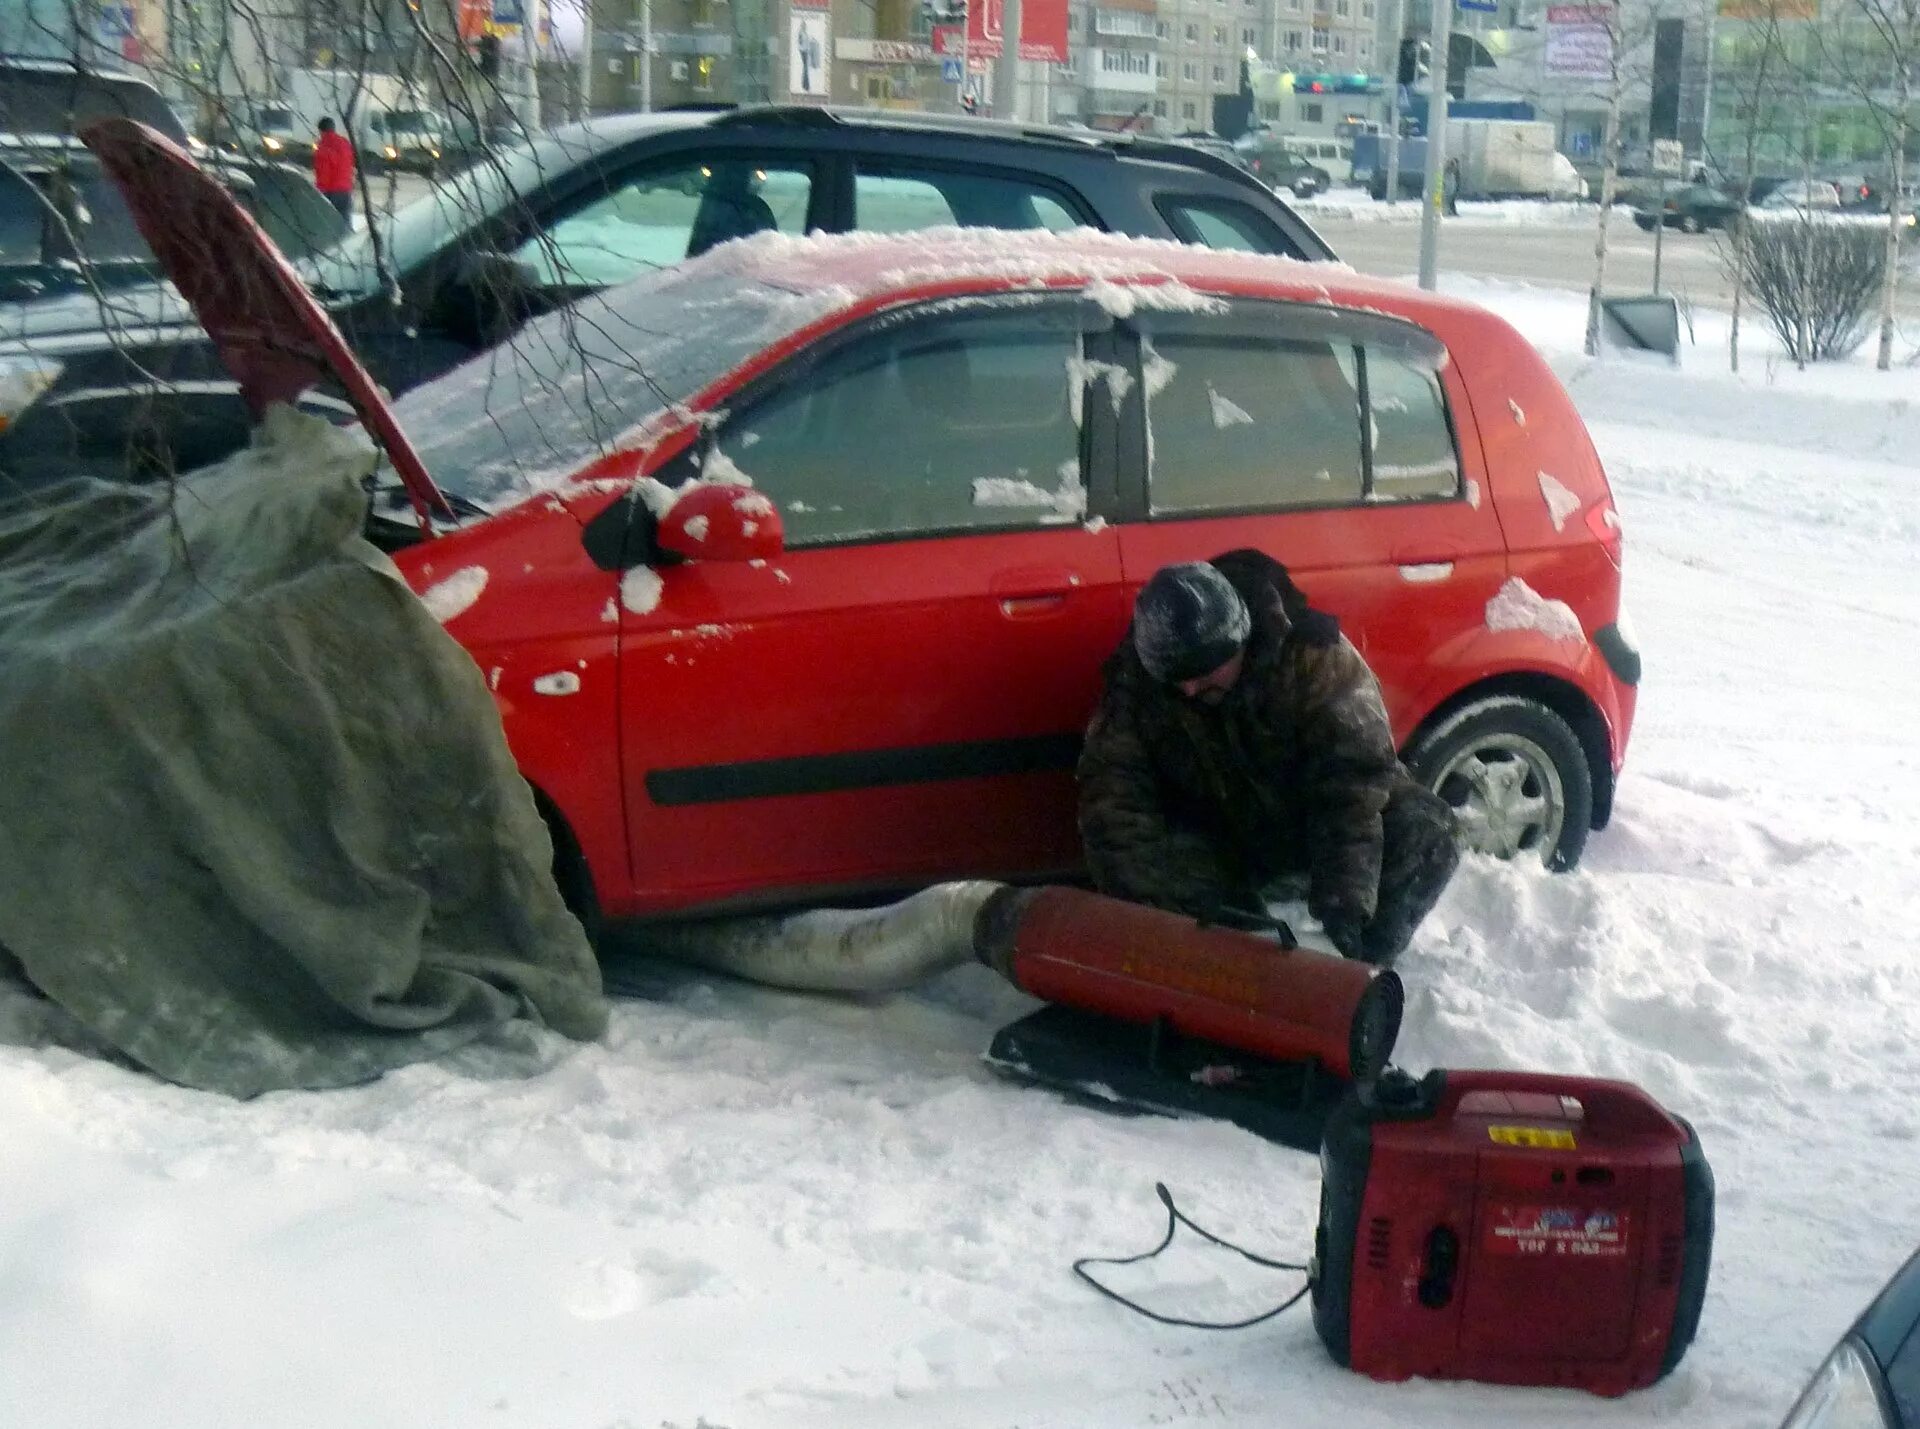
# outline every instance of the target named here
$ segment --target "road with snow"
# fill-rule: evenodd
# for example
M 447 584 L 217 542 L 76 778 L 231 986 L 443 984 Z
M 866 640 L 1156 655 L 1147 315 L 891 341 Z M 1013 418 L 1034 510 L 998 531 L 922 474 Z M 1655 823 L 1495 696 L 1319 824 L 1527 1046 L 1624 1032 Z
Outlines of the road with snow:
M 1474 213 L 1476 205 L 1467 205 L 1462 217 L 1443 223 L 1440 260 L 1444 272 L 1482 278 L 1505 278 L 1582 293 L 1590 286 L 1594 261 L 1594 211 L 1591 207 L 1542 214 L 1541 221 L 1525 222 L 1524 206 L 1498 205 L 1503 221 Z M 1360 200 L 1304 210 L 1316 228 L 1346 262 L 1364 272 L 1394 277 L 1418 270 L 1419 228 L 1414 204 L 1402 204 L 1404 221 L 1381 221 L 1360 211 Z M 1715 235 L 1690 235 L 1666 233 L 1662 256 L 1662 289 L 1696 305 L 1730 311 L 1733 292 L 1721 259 L 1723 240 Z M 1608 259 L 1609 285 L 1621 294 L 1652 292 L 1654 239 L 1621 213 L 1611 223 Z M 1908 273 L 1896 309 L 1920 342 L 1920 269 L 1909 258 Z M 1506 217 L 1517 209 L 1522 222 Z
M 1165 1224 L 1151 1186 L 1163 1179 L 1200 1223 L 1268 1255 L 1297 1259 L 1311 1247 L 1316 1162 L 1218 1124 L 1110 1117 L 996 1080 L 978 1062 L 993 1028 L 1031 1005 L 982 968 L 966 968 L 910 995 L 854 1001 L 780 994 L 701 975 L 659 984 L 656 1000 L 622 1002 L 600 1044 L 544 1043 L 548 1070 L 516 1082 L 478 1053 L 345 1091 L 231 1101 L 162 1085 L 112 1059 L 0 972 L 0 1421 L 46 1429 L 473 1429 L 1124 1429 L 1152 1425 L 1316 1429 L 1772 1429 L 1828 1346 L 1920 1239 L 1920 664 L 1920 366 L 1878 375 L 1861 363 L 1798 374 L 1759 350 L 1737 384 L 1722 372 L 1712 322 L 1683 367 L 1577 356 L 1584 307 L 1577 295 L 1460 281 L 1548 351 L 1592 427 L 1625 523 L 1626 592 L 1647 657 L 1638 722 L 1614 818 L 1571 876 L 1470 858 L 1400 966 L 1410 989 L 1401 1065 L 1547 1068 L 1637 1080 L 1697 1127 L 1719 1183 L 1715 1257 L 1699 1340 L 1667 1381 L 1626 1398 L 1433 1382 L 1381 1385 L 1334 1367 L 1302 1310 L 1244 1333 L 1215 1335 L 1149 1324 L 1094 1296 L 1068 1270 L 1075 1256 L 1145 1251 Z M 1189 1241 L 1121 1287 L 1168 1313 L 1225 1319 L 1274 1304 L 1299 1282 Z

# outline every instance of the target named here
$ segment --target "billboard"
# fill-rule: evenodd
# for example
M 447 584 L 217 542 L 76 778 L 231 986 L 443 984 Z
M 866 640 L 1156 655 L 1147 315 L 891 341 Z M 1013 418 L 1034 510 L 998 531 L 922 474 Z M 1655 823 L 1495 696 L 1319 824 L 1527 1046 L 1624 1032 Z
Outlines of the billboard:
M 1068 62 L 1067 0 L 1022 0 L 1020 22 L 1020 39 L 1019 56 L 1024 61 L 1064 64 Z
M 1069 59 L 1067 32 L 1067 0 L 1022 0 L 1019 55 L 1023 61 L 1066 64 Z M 1003 0 L 971 0 L 967 7 L 965 51 L 972 60 L 997 59 L 1003 51 Z M 935 26 L 932 35 L 934 51 L 941 56 L 960 55 L 962 46 L 959 26 Z
M 1605 6 L 1555 5 L 1548 7 L 1544 70 L 1549 76 L 1606 80 L 1612 78 L 1612 48 L 1611 9 Z
M 1718 0 L 1717 13 L 1720 18 L 1742 20 L 1809 21 L 1817 19 L 1819 15 L 1819 0 Z
M 552 45 L 552 7 L 546 0 L 458 0 L 456 13 L 459 36 L 468 43 L 487 33 L 502 39 L 518 39 L 525 7 L 537 4 L 538 27 L 537 43 L 544 47 Z
M 789 93 L 792 98 L 824 101 L 829 97 L 830 17 L 830 11 L 796 8 L 789 11 Z

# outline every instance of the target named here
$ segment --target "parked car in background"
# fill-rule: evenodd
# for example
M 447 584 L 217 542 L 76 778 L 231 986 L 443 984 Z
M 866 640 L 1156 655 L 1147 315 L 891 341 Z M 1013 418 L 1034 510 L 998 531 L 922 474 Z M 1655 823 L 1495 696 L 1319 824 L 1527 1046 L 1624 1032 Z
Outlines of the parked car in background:
M 1274 135 L 1266 131 L 1257 131 L 1235 142 L 1242 163 L 1257 177 L 1275 189 L 1290 191 L 1294 196 L 1303 198 L 1327 191 L 1333 184 L 1332 174 L 1304 154 L 1290 138 Z
M 744 235 L 856 229 L 889 232 L 953 225 L 1015 229 L 1093 228 L 1317 260 L 1332 254 L 1315 232 L 1250 174 L 1189 146 L 1135 137 L 1041 130 L 1024 124 L 768 106 L 730 111 L 621 115 L 550 132 L 447 180 L 412 206 L 302 263 L 300 271 L 381 384 L 398 394 L 503 341 L 529 318 Z M 146 475 L 203 464 L 243 443 L 249 418 L 218 358 L 175 295 L 159 285 L 121 290 L 111 328 L 96 303 L 78 300 L 19 304 L 0 314 L 0 355 L 56 364 L 59 379 L 0 433 L 0 487 L 85 470 Z
M 1791 210 L 1810 212 L 1837 212 L 1842 206 L 1840 195 L 1834 183 L 1823 180 L 1789 180 L 1773 188 L 1756 202 L 1756 207 L 1764 211 Z
M 1916 1253 L 1895 1275 L 1820 1366 L 1781 1425 L 1781 1429 L 1920 1429 L 1920 1253 Z
M 1653 191 L 1642 189 L 1640 202 L 1633 210 L 1634 221 L 1642 230 L 1651 231 L 1661 224 L 1691 234 L 1729 228 L 1742 210 L 1738 200 L 1709 185 L 1695 183 L 1668 189 L 1662 202 Z
M 92 68 L 72 62 L 0 56 L 0 133 L 14 143 L 75 136 L 84 126 L 105 117 L 122 116 L 138 120 L 180 143 L 187 142 L 189 128 L 150 82 L 129 74 Z
M 90 297 L 96 289 L 116 293 L 135 285 L 150 285 L 161 276 L 117 189 L 102 173 L 97 158 L 76 140 L 50 139 L 35 143 L 17 143 L 0 151 L 0 303 L 23 303 L 60 296 Z M 285 255 L 302 260 L 338 242 L 348 229 L 345 219 L 315 190 L 308 175 L 285 164 L 202 155 L 206 169 L 235 194 Z M 0 315 L 0 338 L 12 325 Z
M 487 355 L 389 406 L 270 248 L 216 230 L 216 197 L 186 161 L 116 138 L 116 166 L 148 221 L 171 234 L 170 269 L 247 376 L 254 407 L 292 399 L 327 370 L 386 444 L 395 478 L 373 494 L 372 529 L 488 676 L 509 741 L 554 832 L 562 886 L 587 921 L 877 894 L 963 877 L 1054 878 L 1079 868 L 1072 766 L 1106 658 L 1125 634 L 1134 592 L 1160 566 L 1251 545 L 1280 558 L 1368 655 L 1410 767 L 1454 806 L 1473 845 L 1568 865 L 1609 811 L 1633 716 L 1639 658 L 1619 625 L 1621 533 L 1604 474 L 1576 410 L 1544 360 L 1514 329 L 1485 310 L 1344 270 L 1086 233 L 986 233 L 746 242 L 638 280 L 539 322 L 526 347 Z M 1525 428 L 1482 429 L 1511 408 L 1525 408 Z M 262 344 L 302 363 L 250 363 Z
M 5 124 L 6 143 L 0 147 L 0 303 L 18 304 L 65 295 L 90 302 L 96 289 L 111 292 L 157 280 L 152 254 L 133 223 L 116 186 L 104 178 L 97 157 L 76 138 L 78 129 L 107 116 L 130 116 L 206 156 L 190 136 L 185 117 L 147 82 L 129 75 L 49 61 L 0 59 L 0 121 Z M 335 242 L 345 230 L 344 220 L 321 199 L 304 172 L 258 160 L 239 161 L 223 158 L 208 163 L 209 171 L 239 197 L 284 253 L 301 259 Z M 101 321 L 96 300 L 94 323 Z

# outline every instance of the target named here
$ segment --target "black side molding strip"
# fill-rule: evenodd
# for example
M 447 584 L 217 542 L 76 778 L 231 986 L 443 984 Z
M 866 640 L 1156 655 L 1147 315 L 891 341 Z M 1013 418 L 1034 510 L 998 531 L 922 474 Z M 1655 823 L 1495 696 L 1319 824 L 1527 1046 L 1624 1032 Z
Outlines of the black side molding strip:
M 1077 760 L 1082 736 L 1076 733 L 966 742 L 649 771 L 644 784 L 653 803 L 666 807 L 843 791 L 889 785 L 1072 770 Z

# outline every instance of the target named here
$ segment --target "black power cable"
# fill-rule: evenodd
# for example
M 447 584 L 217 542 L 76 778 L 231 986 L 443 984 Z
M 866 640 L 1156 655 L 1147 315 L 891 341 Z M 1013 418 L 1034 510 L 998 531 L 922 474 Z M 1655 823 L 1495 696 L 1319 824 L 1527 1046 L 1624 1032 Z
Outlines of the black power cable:
M 1205 1322 L 1164 1315 L 1138 1304 L 1098 1281 L 1085 1268 L 1090 1265 L 1102 1264 L 1121 1266 L 1140 1263 L 1157 1257 L 1172 1243 L 1178 1227 L 1183 1224 L 1212 1244 L 1234 1252 L 1248 1261 L 1266 1268 L 1307 1273 L 1307 1265 L 1265 1258 L 1213 1234 L 1194 1222 L 1176 1207 L 1170 1192 L 1164 1184 L 1156 1182 L 1154 1189 L 1169 1215 L 1166 1232 L 1159 1244 L 1148 1252 L 1124 1258 L 1084 1257 L 1073 1262 L 1073 1271 L 1102 1295 L 1153 1321 L 1170 1326 L 1225 1331 L 1244 1329 L 1277 1316 L 1299 1302 L 1311 1290 L 1310 1282 L 1282 1303 L 1253 1317 L 1233 1322 Z

